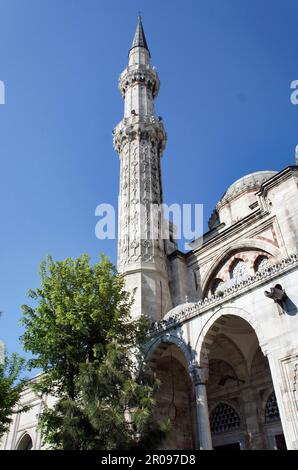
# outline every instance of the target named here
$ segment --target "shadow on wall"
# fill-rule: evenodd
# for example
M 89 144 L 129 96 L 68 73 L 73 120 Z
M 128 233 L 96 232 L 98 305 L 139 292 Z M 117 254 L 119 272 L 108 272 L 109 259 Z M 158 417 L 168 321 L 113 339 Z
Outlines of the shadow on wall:
M 282 308 L 284 313 L 291 316 L 295 316 L 298 312 L 298 309 L 295 303 L 288 297 L 287 297 L 283 303 Z
M 273 287 L 271 287 L 269 291 L 264 292 L 265 296 L 273 300 L 277 307 L 280 315 L 282 314 L 286 314 L 291 316 L 295 316 L 297 314 L 298 310 L 296 305 L 288 296 L 281 284 L 277 284 Z

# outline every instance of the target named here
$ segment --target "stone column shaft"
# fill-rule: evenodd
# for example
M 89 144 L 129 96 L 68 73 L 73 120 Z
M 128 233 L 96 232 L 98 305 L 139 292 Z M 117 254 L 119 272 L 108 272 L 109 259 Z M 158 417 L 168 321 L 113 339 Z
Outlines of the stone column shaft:
M 277 355 L 268 353 L 267 357 L 269 362 L 273 384 L 277 402 L 284 435 L 288 451 L 289 450 L 298 450 L 298 396 L 295 383 L 298 377 L 298 353 L 289 355 L 281 360 L 279 360 Z
M 191 366 L 190 371 L 193 381 L 195 389 L 196 401 L 197 421 L 199 434 L 200 446 L 201 450 L 213 450 L 209 418 L 208 404 L 206 386 L 208 371 L 204 368 L 197 366 Z

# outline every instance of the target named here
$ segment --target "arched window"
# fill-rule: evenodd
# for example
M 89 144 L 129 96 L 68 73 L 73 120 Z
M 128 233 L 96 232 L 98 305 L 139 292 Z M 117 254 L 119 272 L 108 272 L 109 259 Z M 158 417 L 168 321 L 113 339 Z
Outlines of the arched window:
M 236 282 L 241 280 L 247 276 L 248 275 L 247 264 L 241 259 L 235 259 L 230 268 L 230 275 L 231 279 L 235 280 Z
M 17 450 L 31 450 L 33 446 L 33 443 L 31 438 L 29 434 L 25 434 L 22 438 L 17 447 Z
M 263 255 L 259 255 L 261 256 L 258 256 L 254 264 L 254 271 L 257 272 L 261 272 L 263 271 L 270 266 L 269 260 L 267 256 Z
M 227 404 L 223 403 L 219 403 L 212 412 L 210 416 L 210 425 L 212 433 L 222 433 L 235 430 L 240 427 L 240 418 L 234 408 Z
M 224 287 L 224 283 L 222 279 L 218 278 L 215 278 L 212 284 L 211 290 L 211 294 L 215 295 L 219 293 L 217 292 L 223 291 Z
M 276 421 L 280 419 L 279 411 L 278 406 L 276 399 L 275 393 L 273 392 L 272 392 L 269 397 L 266 403 L 265 410 L 265 421 L 266 423 Z

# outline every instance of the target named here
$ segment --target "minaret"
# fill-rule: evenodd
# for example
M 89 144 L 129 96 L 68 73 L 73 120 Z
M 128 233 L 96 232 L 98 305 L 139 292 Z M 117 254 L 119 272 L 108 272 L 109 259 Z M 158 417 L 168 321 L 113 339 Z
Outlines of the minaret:
M 114 130 L 114 148 L 118 152 L 120 160 L 120 177 L 118 243 L 118 271 L 125 276 L 127 290 L 134 291 L 135 300 L 132 310 L 133 317 L 141 314 L 149 316 L 153 320 L 160 320 L 163 316 L 172 306 L 169 287 L 169 281 L 167 269 L 165 241 L 161 237 L 161 221 L 162 215 L 157 215 L 154 209 L 162 204 L 162 188 L 160 166 L 160 159 L 166 143 L 166 134 L 161 119 L 155 116 L 154 100 L 158 93 L 160 84 L 156 70 L 150 66 L 150 55 L 141 20 L 139 15 L 136 31 L 128 58 L 128 66 L 119 77 L 119 87 L 124 99 L 124 117 Z

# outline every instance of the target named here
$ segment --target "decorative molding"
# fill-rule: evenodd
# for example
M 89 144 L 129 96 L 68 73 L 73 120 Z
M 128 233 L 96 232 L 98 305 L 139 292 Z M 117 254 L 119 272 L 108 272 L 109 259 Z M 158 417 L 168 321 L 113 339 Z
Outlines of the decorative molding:
M 161 119 L 153 116 L 132 116 L 128 118 L 124 118 L 115 128 L 113 131 L 113 144 L 116 151 L 123 157 L 122 152 L 126 143 L 128 142 L 144 140 L 147 141 L 153 141 L 157 144 L 160 157 L 166 145 L 167 136 Z
M 237 256 L 237 253 L 241 251 L 243 253 L 246 251 L 254 250 L 258 250 L 270 255 L 276 259 L 278 259 L 281 257 L 280 250 L 271 244 L 267 242 L 261 240 L 253 239 L 248 238 L 248 239 L 239 240 L 231 244 L 228 248 L 226 247 L 223 248 L 218 256 L 214 259 L 212 264 L 204 274 L 202 277 L 202 291 L 205 295 L 208 287 L 210 280 L 217 271 L 228 258 L 234 253 L 234 256 Z
M 203 313 L 211 308 L 222 305 L 229 300 L 248 290 L 271 280 L 289 270 L 296 268 L 298 264 L 298 254 L 293 254 L 277 263 L 272 265 L 261 272 L 257 272 L 254 276 L 250 276 L 231 287 L 224 290 L 222 296 L 212 295 L 194 303 L 188 304 L 182 304 L 180 309 L 175 307 L 171 315 L 171 311 L 168 312 L 165 319 L 158 322 L 154 322 L 151 327 L 150 332 L 152 336 L 157 334 L 165 330 L 175 327 L 184 322 Z
M 163 335 L 158 337 L 153 338 L 146 346 L 146 360 L 148 361 L 153 360 L 156 353 L 159 347 L 163 344 L 171 345 L 175 345 L 182 353 L 189 368 L 193 363 L 194 358 L 191 350 L 183 339 L 178 337 L 177 335 L 170 332 L 168 332 Z
M 145 85 L 148 90 L 151 90 L 153 99 L 157 96 L 160 86 L 160 82 L 155 70 L 146 68 L 140 65 L 136 68 L 129 67 L 119 76 L 119 90 L 124 98 L 128 88 L 133 86 L 136 84 L 140 84 Z

